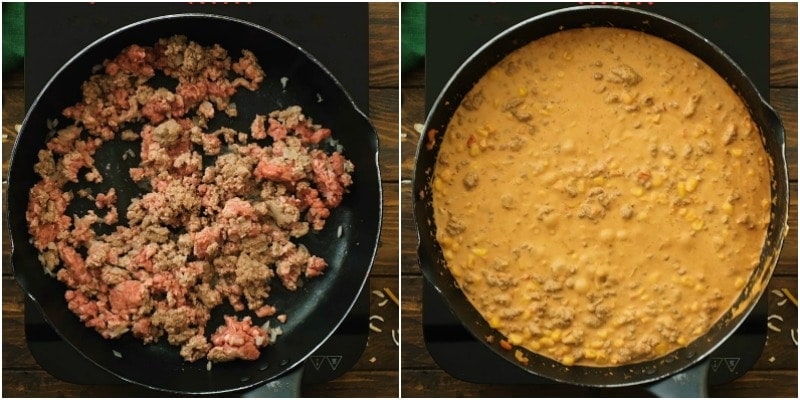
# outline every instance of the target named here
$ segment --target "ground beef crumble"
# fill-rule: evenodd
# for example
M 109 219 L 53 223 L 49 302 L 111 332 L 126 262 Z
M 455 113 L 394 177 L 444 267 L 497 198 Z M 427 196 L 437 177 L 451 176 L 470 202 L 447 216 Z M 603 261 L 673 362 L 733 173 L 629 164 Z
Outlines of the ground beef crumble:
M 266 77 L 254 54 L 246 49 L 235 62 L 221 46 L 202 46 L 181 35 L 158 40 L 153 46 L 130 45 L 82 84 L 82 100 L 62 111 L 74 123 L 53 133 L 34 168 L 42 179 L 32 187 L 26 216 L 32 243 L 39 251 L 45 270 L 68 286 L 65 296 L 68 307 L 84 324 L 110 339 L 130 333 L 147 344 L 163 339 L 180 348 L 181 357 L 190 362 L 206 358 L 211 362 L 258 359 L 261 349 L 270 343 L 270 332 L 247 317 L 226 316 L 224 325 L 206 333 L 212 309 L 226 301 L 237 311 L 248 310 L 259 319 L 279 314 L 277 308 L 267 303 L 273 277 L 292 292 L 302 284 L 301 279 L 321 276 L 328 263 L 290 240 L 322 229 L 333 208 L 338 207 L 352 181 L 353 164 L 338 152 L 324 152 L 318 145 L 331 135 L 331 130 L 316 124 L 296 106 L 255 115 L 248 134 L 224 126 L 208 133 L 208 122 L 220 111 L 233 118 L 239 114 L 231 98 L 240 87 L 255 92 Z M 103 173 L 93 165 L 96 151 L 119 134 L 122 141 L 140 142 L 140 164 L 127 171 L 133 181 L 148 190 L 132 199 L 127 209 L 117 210 L 119 191 L 112 187 L 93 196 L 91 187 L 68 189 L 77 185 L 103 182 Z M 92 200 L 95 208 L 80 215 L 68 211 L 76 190 L 80 199 Z M 178 80 L 174 90 L 148 86 L 148 81 L 159 74 Z M 111 233 L 95 233 L 103 225 L 111 226 Z

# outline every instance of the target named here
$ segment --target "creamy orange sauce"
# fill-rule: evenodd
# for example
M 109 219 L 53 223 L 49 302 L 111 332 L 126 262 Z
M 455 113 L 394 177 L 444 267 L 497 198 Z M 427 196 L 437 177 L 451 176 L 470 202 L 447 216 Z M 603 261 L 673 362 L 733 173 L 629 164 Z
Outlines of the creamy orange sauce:
M 770 216 L 770 162 L 758 131 L 742 101 L 720 76 L 696 57 L 669 42 L 642 33 L 614 28 L 586 28 L 556 33 L 523 46 L 490 70 L 466 96 L 444 134 L 433 177 L 433 200 L 437 237 L 452 275 L 482 316 L 510 342 L 568 365 L 620 365 L 657 358 L 687 344 L 704 334 L 730 308 L 758 264 Z

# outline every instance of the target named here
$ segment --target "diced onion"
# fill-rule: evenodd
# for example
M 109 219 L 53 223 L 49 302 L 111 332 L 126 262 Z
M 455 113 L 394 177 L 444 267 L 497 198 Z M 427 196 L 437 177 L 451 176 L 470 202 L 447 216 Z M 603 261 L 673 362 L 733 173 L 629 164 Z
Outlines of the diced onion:
M 384 318 L 382 316 L 378 315 L 373 315 L 368 318 L 372 321 L 373 320 L 378 320 L 382 322 L 384 322 Z

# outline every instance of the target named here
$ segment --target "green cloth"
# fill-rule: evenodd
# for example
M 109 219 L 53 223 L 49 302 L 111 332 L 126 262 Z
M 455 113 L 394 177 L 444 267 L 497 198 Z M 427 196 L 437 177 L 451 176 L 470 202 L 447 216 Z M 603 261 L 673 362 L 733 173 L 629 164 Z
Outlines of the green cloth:
M 22 62 L 24 58 L 24 49 L 25 43 L 24 39 L 25 25 L 25 3 L 2 3 L 2 30 L 3 52 L 3 75 L 22 66 Z
M 425 55 L 426 13 L 426 7 L 425 3 L 411 3 L 401 2 L 401 66 L 403 73 L 416 67 L 424 62 Z

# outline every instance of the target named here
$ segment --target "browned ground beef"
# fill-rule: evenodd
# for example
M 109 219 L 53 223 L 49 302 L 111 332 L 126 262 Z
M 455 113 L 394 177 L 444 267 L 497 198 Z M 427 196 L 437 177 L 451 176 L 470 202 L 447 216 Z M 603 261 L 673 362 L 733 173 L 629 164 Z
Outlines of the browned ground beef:
M 100 73 L 91 76 L 82 86 L 83 99 L 62 112 L 74 123 L 54 132 L 34 169 L 43 178 L 31 189 L 27 215 L 33 245 L 39 250 L 46 270 L 68 286 L 65 296 L 68 306 L 85 324 L 109 339 L 130 332 L 147 344 L 165 337 L 168 342 L 181 348 L 180 353 L 188 362 L 206 358 L 216 362 L 259 358 L 259 349 L 269 344 L 271 334 L 247 317 L 242 320 L 229 316 L 208 340 L 205 331 L 212 309 L 227 300 L 237 311 L 248 310 L 261 319 L 278 313 L 268 302 L 271 279 L 277 277 L 288 290 L 296 290 L 302 277 L 320 276 L 328 264 L 291 240 L 323 228 L 332 208 L 337 207 L 351 182 L 352 163 L 337 152 L 328 154 L 317 147 L 332 131 L 314 124 L 297 105 L 255 116 L 249 133 L 224 127 L 208 133 L 207 123 L 218 110 L 236 118 L 236 106 L 230 100 L 239 87 L 255 91 L 265 77 L 254 54 L 246 50 L 236 62 L 219 46 L 204 47 L 181 36 L 173 36 L 149 46 L 131 45 L 112 60 L 106 60 Z M 66 183 L 103 182 L 103 172 L 94 167 L 94 155 L 98 148 L 119 135 L 126 141 L 141 141 L 140 164 L 129 171 L 131 179 L 151 189 L 133 200 L 124 212 L 126 224 L 119 224 L 118 193 L 114 188 L 93 196 L 89 188 L 77 189 L 79 196 L 92 199 L 96 208 L 81 216 L 68 214 L 67 208 L 75 196 Z M 148 80 L 161 73 L 179 81 L 175 91 L 147 86 Z M 94 228 L 103 224 L 116 226 L 111 234 L 97 234 Z M 202 156 L 212 156 L 214 163 L 204 168 Z M 254 142 L 271 137 L 269 146 Z

